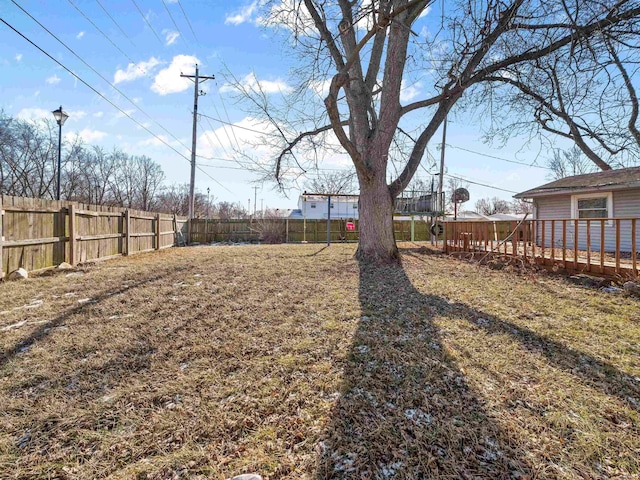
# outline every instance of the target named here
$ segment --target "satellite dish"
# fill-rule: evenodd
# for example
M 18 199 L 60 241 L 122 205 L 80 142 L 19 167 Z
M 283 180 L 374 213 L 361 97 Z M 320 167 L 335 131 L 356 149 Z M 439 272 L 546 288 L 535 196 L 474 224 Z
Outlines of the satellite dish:
M 469 200 L 470 196 L 469 191 L 465 188 L 457 188 L 453 193 L 452 197 L 452 201 L 455 203 L 463 203 Z

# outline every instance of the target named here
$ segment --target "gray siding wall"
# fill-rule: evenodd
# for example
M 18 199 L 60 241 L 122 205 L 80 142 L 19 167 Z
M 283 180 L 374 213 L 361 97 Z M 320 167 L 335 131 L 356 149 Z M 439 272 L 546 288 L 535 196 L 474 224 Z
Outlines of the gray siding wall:
M 571 195 L 560 195 L 539 198 L 535 200 L 536 212 L 536 244 L 542 245 L 542 220 L 558 219 L 571 219 L 572 215 L 571 208 Z M 636 225 L 636 250 L 640 250 L 638 243 L 640 239 L 640 189 L 613 192 L 613 218 L 638 218 Z M 620 248 L 622 252 L 632 252 L 632 240 L 631 236 L 632 224 L 631 220 L 621 220 L 620 225 Z M 616 234 L 615 221 L 611 225 L 605 223 L 604 231 L 605 243 L 605 251 L 615 251 L 616 241 Z M 601 233 L 601 226 L 600 221 L 592 221 L 590 226 L 591 246 L 591 251 L 600 251 Z M 587 229 L 585 221 L 580 221 L 578 229 L 578 248 L 585 251 L 587 247 Z M 574 221 L 568 221 L 566 225 L 566 248 L 573 249 L 575 234 Z M 563 243 L 562 222 L 555 221 L 555 247 L 561 248 Z M 551 244 L 551 221 L 545 221 L 545 247 L 549 248 Z

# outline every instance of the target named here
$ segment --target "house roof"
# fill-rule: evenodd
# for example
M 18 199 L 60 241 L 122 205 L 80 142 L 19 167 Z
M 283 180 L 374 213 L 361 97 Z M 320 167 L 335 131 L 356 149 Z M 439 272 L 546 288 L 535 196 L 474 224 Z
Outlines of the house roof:
M 567 193 L 572 193 L 576 191 L 589 190 L 616 189 L 640 187 L 640 167 L 632 167 L 628 168 L 604 171 L 588 174 L 578 175 L 564 178 L 549 183 L 520 193 L 514 196 L 516 198 L 528 198 L 540 196 Z
M 465 210 L 466 211 L 458 211 L 456 216 L 458 221 L 485 221 L 489 218 L 477 212 Z M 447 214 L 444 220 L 447 221 L 454 221 L 454 214 Z

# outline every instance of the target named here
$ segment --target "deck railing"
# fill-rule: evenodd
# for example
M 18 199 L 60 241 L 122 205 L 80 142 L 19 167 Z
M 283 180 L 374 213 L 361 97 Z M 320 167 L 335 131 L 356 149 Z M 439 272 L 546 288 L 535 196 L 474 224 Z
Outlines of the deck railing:
M 471 252 L 476 251 L 493 252 L 510 256 L 520 257 L 554 269 L 561 268 L 569 272 L 586 272 L 609 276 L 637 277 L 638 273 L 638 247 L 637 242 L 640 224 L 637 217 L 624 218 L 542 219 L 528 219 L 521 221 L 458 221 L 445 223 L 445 251 L 456 251 Z

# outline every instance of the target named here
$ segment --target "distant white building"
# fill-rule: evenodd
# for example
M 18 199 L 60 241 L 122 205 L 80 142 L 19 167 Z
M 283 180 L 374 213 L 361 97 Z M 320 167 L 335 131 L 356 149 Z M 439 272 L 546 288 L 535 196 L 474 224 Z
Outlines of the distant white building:
M 358 219 L 358 205 L 359 195 L 330 195 L 330 203 L 329 200 L 329 195 L 315 194 L 308 194 L 305 192 L 299 198 L 298 205 L 302 218 L 311 219 L 328 219 L 329 209 L 331 219 Z
M 326 194 L 308 193 L 304 192 L 299 198 L 298 205 L 298 209 L 293 210 L 289 218 L 327 219 L 329 210 L 332 219 L 351 219 L 356 220 L 359 216 L 359 196 L 351 194 Z M 413 216 L 419 215 L 428 216 L 431 211 L 431 195 L 418 194 L 414 196 L 404 197 L 397 198 L 395 202 L 395 214 L 397 220 L 409 219 Z

